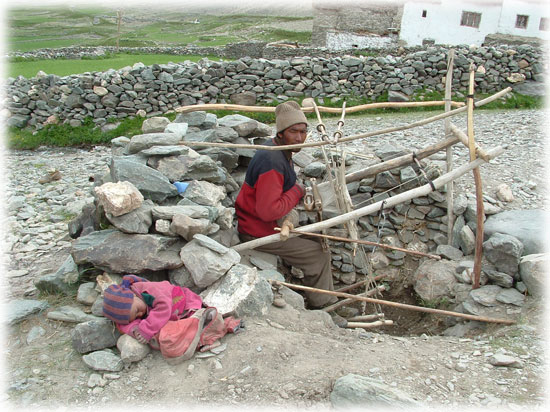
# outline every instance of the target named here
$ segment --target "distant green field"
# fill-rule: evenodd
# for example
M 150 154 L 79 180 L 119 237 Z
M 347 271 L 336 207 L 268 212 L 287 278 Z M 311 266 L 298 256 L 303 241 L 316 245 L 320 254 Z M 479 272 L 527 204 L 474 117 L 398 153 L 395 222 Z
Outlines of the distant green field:
M 157 64 L 163 64 L 171 62 L 177 63 L 187 60 L 196 62 L 205 57 L 211 60 L 219 60 L 219 58 L 212 56 L 208 56 L 184 55 L 180 56 L 164 54 L 114 54 L 107 58 L 89 60 L 63 59 L 20 61 L 10 63 L 7 67 L 7 75 L 11 77 L 22 76 L 26 78 L 30 78 L 35 77 L 38 71 L 42 71 L 48 74 L 54 74 L 60 76 L 65 76 L 97 71 L 99 72 L 111 69 L 117 70 L 124 67 L 133 65 L 138 62 L 148 65 Z
M 230 43 L 250 40 L 267 41 L 288 41 L 309 42 L 311 38 L 311 31 L 305 23 L 311 23 L 312 17 L 289 17 L 242 15 L 198 15 L 179 12 L 152 13 L 148 15 L 130 10 L 123 11 L 119 38 L 118 36 L 117 13 L 114 9 L 58 7 L 53 8 L 33 7 L 11 9 L 7 11 L 7 46 L 9 50 L 22 52 L 45 48 L 56 48 L 70 46 L 116 46 L 118 37 L 119 46 L 135 47 L 146 46 L 185 46 L 191 44 L 198 46 L 218 46 Z M 299 30 L 294 31 L 277 28 L 278 23 L 295 22 Z M 304 30 L 300 28 L 300 22 L 304 22 Z

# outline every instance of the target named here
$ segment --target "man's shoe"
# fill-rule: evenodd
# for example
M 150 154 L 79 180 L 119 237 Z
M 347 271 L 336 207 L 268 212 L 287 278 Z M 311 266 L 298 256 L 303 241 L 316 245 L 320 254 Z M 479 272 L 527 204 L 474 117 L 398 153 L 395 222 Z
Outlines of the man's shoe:
M 341 328 L 346 328 L 348 323 L 347 319 L 335 313 L 331 313 L 331 318 L 335 325 Z

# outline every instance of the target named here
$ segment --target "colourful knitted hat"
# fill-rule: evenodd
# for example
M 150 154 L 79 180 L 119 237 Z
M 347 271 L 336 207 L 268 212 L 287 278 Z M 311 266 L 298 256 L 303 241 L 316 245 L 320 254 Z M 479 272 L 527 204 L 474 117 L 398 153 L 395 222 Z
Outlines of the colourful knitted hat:
M 134 293 L 129 289 L 121 285 L 111 285 L 104 291 L 103 312 L 104 316 L 119 324 L 128 324 L 130 321 L 130 313 L 134 298 Z
M 306 117 L 297 102 L 292 101 L 288 101 L 278 105 L 275 110 L 276 118 L 276 129 L 278 133 L 293 125 L 300 123 L 308 123 Z

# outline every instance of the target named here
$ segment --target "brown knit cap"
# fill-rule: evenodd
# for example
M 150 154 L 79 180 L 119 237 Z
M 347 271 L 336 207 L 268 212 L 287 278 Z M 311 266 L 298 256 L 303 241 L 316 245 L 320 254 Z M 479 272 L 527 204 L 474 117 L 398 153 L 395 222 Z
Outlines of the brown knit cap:
M 307 120 L 305 115 L 302 111 L 299 105 L 294 101 L 288 101 L 278 105 L 275 110 L 276 118 L 276 129 L 278 133 L 293 125 L 300 123 L 304 123 L 307 124 Z

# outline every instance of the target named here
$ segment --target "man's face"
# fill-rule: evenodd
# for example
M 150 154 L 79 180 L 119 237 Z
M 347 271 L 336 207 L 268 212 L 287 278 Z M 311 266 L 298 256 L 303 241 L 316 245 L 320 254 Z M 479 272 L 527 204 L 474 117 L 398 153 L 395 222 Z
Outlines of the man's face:
M 282 145 L 287 145 L 302 144 L 306 140 L 307 134 L 307 124 L 303 123 L 299 123 L 289 127 L 280 133 Z M 293 152 L 298 152 L 302 149 L 298 148 L 295 148 L 290 150 Z

